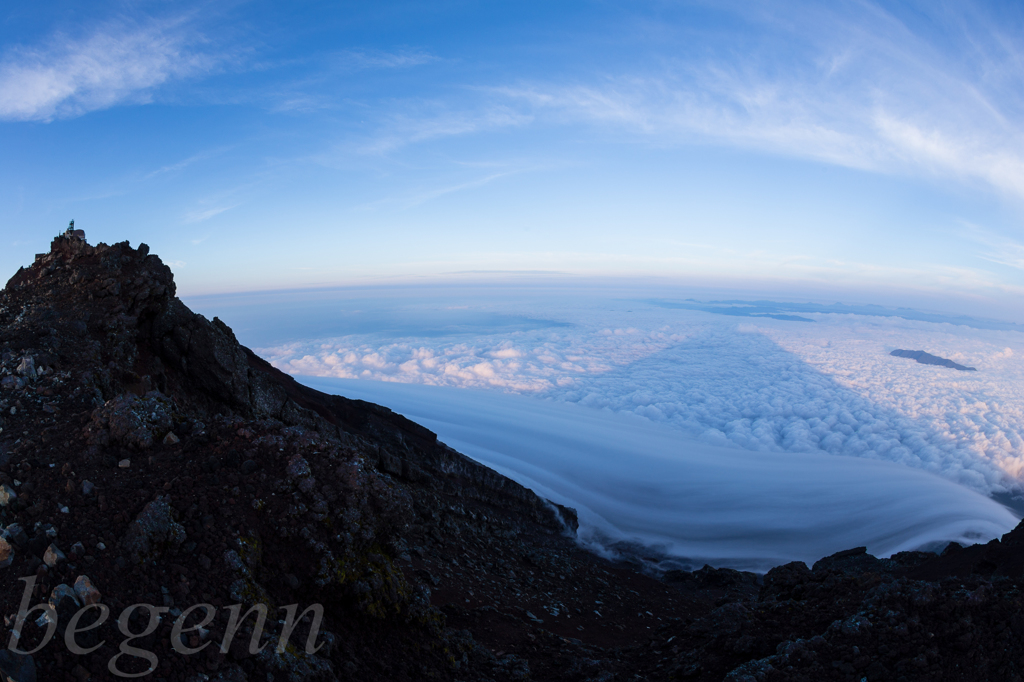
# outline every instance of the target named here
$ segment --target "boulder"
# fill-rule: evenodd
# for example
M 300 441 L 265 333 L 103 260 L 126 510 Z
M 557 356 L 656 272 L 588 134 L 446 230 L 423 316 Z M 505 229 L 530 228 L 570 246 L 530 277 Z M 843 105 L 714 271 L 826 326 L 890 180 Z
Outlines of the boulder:
M 70 586 L 66 584 L 58 584 L 51 592 L 49 599 L 49 604 L 58 616 L 59 622 L 67 622 L 82 605 L 76 594 L 75 590 Z
M 145 450 L 153 447 L 156 441 L 170 433 L 172 425 L 171 406 L 167 397 L 156 391 L 151 391 L 141 398 L 132 394 L 125 394 L 115 397 L 93 412 L 92 421 L 88 428 L 90 440 L 97 445 L 119 444 L 135 450 Z
M 43 563 L 50 568 L 54 568 L 61 562 L 66 561 L 66 556 L 55 544 L 51 543 L 44 552 L 43 559 Z
M 85 575 L 81 575 L 76 578 L 73 588 L 76 595 L 85 606 L 101 602 L 102 595 L 94 585 L 89 577 Z
M 12 501 L 17 498 L 17 494 L 11 487 L 6 484 L 0 484 L 0 506 L 7 506 Z
M 16 370 L 19 375 L 31 379 L 35 379 L 37 376 L 34 359 L 30 356 L 25 356 L 21 361 Z
M 123 547 L 133 562 L 140 563 L 159 554 L 166 549 L 179 546 L 187 538 L 184 527 L 174 521 L 170 506 L 165 498 L 161 496 L 146 505 L 129 527 L 122 541 Z

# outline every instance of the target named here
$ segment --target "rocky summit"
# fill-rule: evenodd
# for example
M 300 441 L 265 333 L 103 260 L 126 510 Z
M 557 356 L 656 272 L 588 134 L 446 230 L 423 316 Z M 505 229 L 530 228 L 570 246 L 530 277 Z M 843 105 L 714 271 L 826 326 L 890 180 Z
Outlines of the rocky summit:
M 608 562 L 577 545 L 575 515 L 443 445 L 432 432 L 378 405 L 320 393 L 297 383 L 239 344 L 227 324 L 192 313 L 176 296 L 172 272 L 144 245 L 89 245 L 82 234 L 68 233 L 11 278 L 0 296 L 0 607 L 4 622 L 0 669 L 8 681 L 115 680 L 132 676 L 168 681 L 427 680 L 707 681 L 824 680 L 1020 680 L 1024 664 L 1024 527 L 982 546 L 948 546 L 941 555 L 910 551 L 881 560 L 855 548 L 807 565 L 788 563 L 761 576 L 723 568 L 659 572 L 639 554 Z

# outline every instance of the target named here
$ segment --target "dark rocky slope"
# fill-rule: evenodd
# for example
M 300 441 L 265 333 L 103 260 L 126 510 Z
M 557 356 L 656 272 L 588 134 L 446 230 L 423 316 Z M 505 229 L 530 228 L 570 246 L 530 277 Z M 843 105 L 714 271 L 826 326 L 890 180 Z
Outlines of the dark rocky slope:
M 723 568 L 671 573 L 656 578 L 627 563 L 612 564 L 580 549 L 573 540 L 574 515 L 439 443 L 433 433 L 383 408 L 303 388 L 238 344 L 227 325 L 191 313 L 175 296 L 171 271 L 144 247 L 90 245 L 72 235 L 55 239 L 50 252 L 14 276 L 0 295 L 0 602 L 7 635 L 15 628 L 26 576 L 36 581 L 30 604 L 53 602 L 60 633 L 81 604 L 99 600 L 111 610 L 109 621 L 75 638 L 90 653 L 73 653 L 59 634 L 30 658 L 0 653 L 0 669 L 14 680 L 118 680 L 111 668 L 130 673 L 147 671 L 146 651 L 156 656 L 153 680 L 704 680 L 1017 679 L 1024 663 L 1021 529 L 985 546 L 948 549 L 942 556 L 910 552 L 882 561 L 854 549 L 808 567 L 791 563 L 760 577 Z M 125 638 L 114 620 L 127 606 L 142 603 L 169 609 L 154 632 L 128 643 L 140 649 L 117 657 Z M 266 648 L 253 654 L 248 647 L 252 618 L 221 652 L 231 604 L 267 604 Z M 324 606 L 317 653 L 304 651 L 310 620 L 301 621 L 284 651 L 276 651 L 283 605 Z M 172 646 L 172 629 L 181 612 L 201 602 L 212 605 L 213 620 L 176 643 L 203 651 L 182 654 Z M 20 648 L 31 651 L 46 635 L 35 611 L 21 628 Z M 150 615 L 144 610 L 122 624 L 138 634 Z M 96 617 L 94 606 L 78 626 Z M 205 615 L 199 608 L 184 626 Z

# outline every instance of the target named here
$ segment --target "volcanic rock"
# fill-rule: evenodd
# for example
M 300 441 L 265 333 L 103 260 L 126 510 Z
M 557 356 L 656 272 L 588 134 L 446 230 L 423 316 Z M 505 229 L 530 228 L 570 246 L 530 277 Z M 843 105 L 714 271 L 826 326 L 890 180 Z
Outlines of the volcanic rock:
M 56 545 L 51 543 L 45 551 L 42 558 L 43 562 L 48 568 L 56 568 L 60 562 L 66 561 L 66 556 Z
M 5 538 L 0 537 L 0 568 L 6 568 L 13 563 L 15 556 L 15 550 Z
M 147 504 L 128 528 L 122 543 L 123 548 L 133 562 L 138 563 L 155 557 L 165 549 L 172 549 L 182 544 L 186 538 L 185 528 L 173 520 L 170 506 L 164 497 L 159 497 Z

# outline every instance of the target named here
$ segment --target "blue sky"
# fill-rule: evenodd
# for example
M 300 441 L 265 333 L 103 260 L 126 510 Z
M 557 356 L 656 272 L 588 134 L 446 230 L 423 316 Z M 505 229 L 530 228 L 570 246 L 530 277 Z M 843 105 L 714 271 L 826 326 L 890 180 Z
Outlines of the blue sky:
M 1021 320 L 1024 265 L 1024 10 L 1016 3 L 568 2 L 288 2 L 59 2 L 13 6 L 0 10 L 0 269 L 12 274 L 73 217 L 91 240 L 145 242 L 174 267 L 180 292 L 191 294 L 278 288 L 501 277 L 479 271 L 553 271 L 570 281 L 613 277 L 869 302 L 881 297 Z

